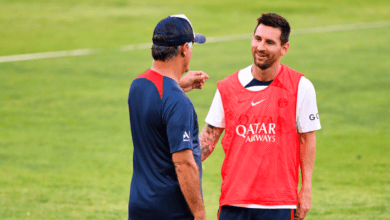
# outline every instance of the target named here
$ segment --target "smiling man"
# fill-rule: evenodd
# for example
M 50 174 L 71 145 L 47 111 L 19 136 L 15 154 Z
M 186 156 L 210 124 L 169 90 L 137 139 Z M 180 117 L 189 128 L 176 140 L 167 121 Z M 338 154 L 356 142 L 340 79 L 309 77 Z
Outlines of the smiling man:
M 289 23 L 282 17 L 273 13 L 262 14 L 258 21 L 252 41 L 253 64 L 229 76 L 216 84 L 218 88 L 206 120 L 206 125 L 199 136 L 202 152 L 202 161 L 210 155 L 224 130 L 225 134 L 222 143 L 225 154 L 222 170 L 222 180 L 219 215 L 219 220 L 237 219 L 250 220 L 270 219 L 279 220 L 304 219 L 311 206 L 312 174 L 314 165 L 316 144 L 315 131 L 321 128 L 319 120 L 314 87 L 311 82 L 300 73 L 280 63 L 281 57 L 287 53 L 290 45 L 288 41 L 290 32 Z M 298 195 L 299 167 L 301 168 L 302 186 Z

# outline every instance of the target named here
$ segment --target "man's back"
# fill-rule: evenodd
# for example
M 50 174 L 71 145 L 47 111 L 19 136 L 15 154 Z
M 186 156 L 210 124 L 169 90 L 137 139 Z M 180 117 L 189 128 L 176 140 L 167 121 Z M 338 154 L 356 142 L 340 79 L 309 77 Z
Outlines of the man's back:
M 168 77 L 165 77 L 151 70 L 149 70 L 139 76 L 133 82 L 130 89 L 128 102 L 129 106 L 130 118 L 134 149 L 133 156 L 133 176 L 131 184 L 131 188 L 129 206 L 129 219 L 189 219 L 193 218 L 191 212 L 181 191 L 172 159 L 172 153 L 187 149 L 192 150 L 201 175 L 201 166 L 200 149 L 198 145 L 198 127 L 196 115 L 194 108 L 191 102 L 181 89 L 177 82 Z

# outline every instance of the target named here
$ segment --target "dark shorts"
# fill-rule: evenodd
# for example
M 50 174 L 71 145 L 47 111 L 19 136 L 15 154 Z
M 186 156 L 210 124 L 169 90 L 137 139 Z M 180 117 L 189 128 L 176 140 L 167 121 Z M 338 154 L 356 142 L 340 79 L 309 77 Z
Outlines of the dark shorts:
M 218 215 L 218 220 L 294 220 L 295 209 L 258 209 L 246 208 L 230 206 L 224 206 L 220 208 Z

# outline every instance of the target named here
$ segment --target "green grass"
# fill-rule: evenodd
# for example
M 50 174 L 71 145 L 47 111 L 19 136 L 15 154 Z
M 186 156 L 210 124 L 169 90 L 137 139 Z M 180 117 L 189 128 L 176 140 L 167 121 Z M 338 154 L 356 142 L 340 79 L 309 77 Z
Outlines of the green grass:
M 87 48 L 104 48 L 101 53 L 87 56 L 6 63 L 0 64 L 0 219 L 126 219 L 127 205 L 132 168 L 132 147 L 127 105 L 127 96 L 130 83 L 139 74 L 150 67 L 152 60 L 149 50 L 121 52 L 116 48 L 123 45 L 149 42 L 154 25 L 162 18 L 170 14 L 185 13 L 191 20 L 196 30 L 208 36 L 216 36 L 252 33 L 257 18 L 262 12 L 275 11 L 287 17 L 294 28 L 300 28 L 390 20 L 390 4 L 386 1 L 320 1 L 275 1 L 271 3 L 244 1 L 205 1 L 198 3 L 180 3 L 176 1 L 152 2 L 87 0 L 89 1 L 10 1 L 0 0 L 0 55 Z M 376 29 L 320 34 L 296 35 L 290 37 L 291 47 L 282 62 L 303 73 L 315 85 L 322 128 L 317 134 L 317 155 L 313 179 L 312 208 L 306 219 L 390 219 L 390 163 L 388 149 L 390 127 L 389 100 L 390 82 L 388 55 L 390 48 L 387 42 L 390 35 L 390 27 Z M 189 92 L 198 114 L 200 128 L 202 128 L 216 88 L 215 83 L 239 69 L 251 64 L 250 40 L 195 45 L 191 69 L 204 71 L 211 76 L 203 90 Z M 217 149 L 204 163 L 204 196 L 208 219 L 216 219 L 221 179 L 220 170 L 223 159 L 222 149 L 219 143 Z
M 251 33 L 256 23 L 256 18 L 262 13 L 271 11 L 282 14 L 287 18 L 294 29 L 301 28 L 343 24 L 390 20 L 390 5 L 387 0 L 365 1 L 367 0 L 339 0 L 317 1 L 299 0 L 295 1 L 277 0 L 269 2 L 265 1 L 251 1 L 215 0 L 211 1 L 203 0 L 188 4 L 184 1 L 168 0 L 161 2 L 153 0 L 136 1 L 132 0 L 64 0 L 60 1 L 38 0 L 0 0 L 0 55 L 7 55 L 86 48 L 111 48 L 130 44 L 150 42 L 152 37 L 152 31 L 158 21 L 171 14 L 186 14 L 192 22 L 196 31 L 212 36 L 230 35 Z

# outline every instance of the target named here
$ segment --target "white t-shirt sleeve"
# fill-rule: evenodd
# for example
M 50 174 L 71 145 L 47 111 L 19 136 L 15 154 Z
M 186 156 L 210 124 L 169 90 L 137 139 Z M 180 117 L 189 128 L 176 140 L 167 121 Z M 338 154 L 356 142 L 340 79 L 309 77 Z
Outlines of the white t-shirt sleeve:
M 205 120 L 207 124 L 214 126 L 214 127 L 225 128 L 225 119 L 223 106 L 221 96 L 218 89 L 217 90 L 214 97 L 214 98 L 207 116 Z
M 301 77 L 298 87 L 297 110 L 297 127 L 298 133 L 305 133 L 321 129 L 317 105 L 316 100 L 316 96 L 314 87 L 312 83 L 305 77 Z

